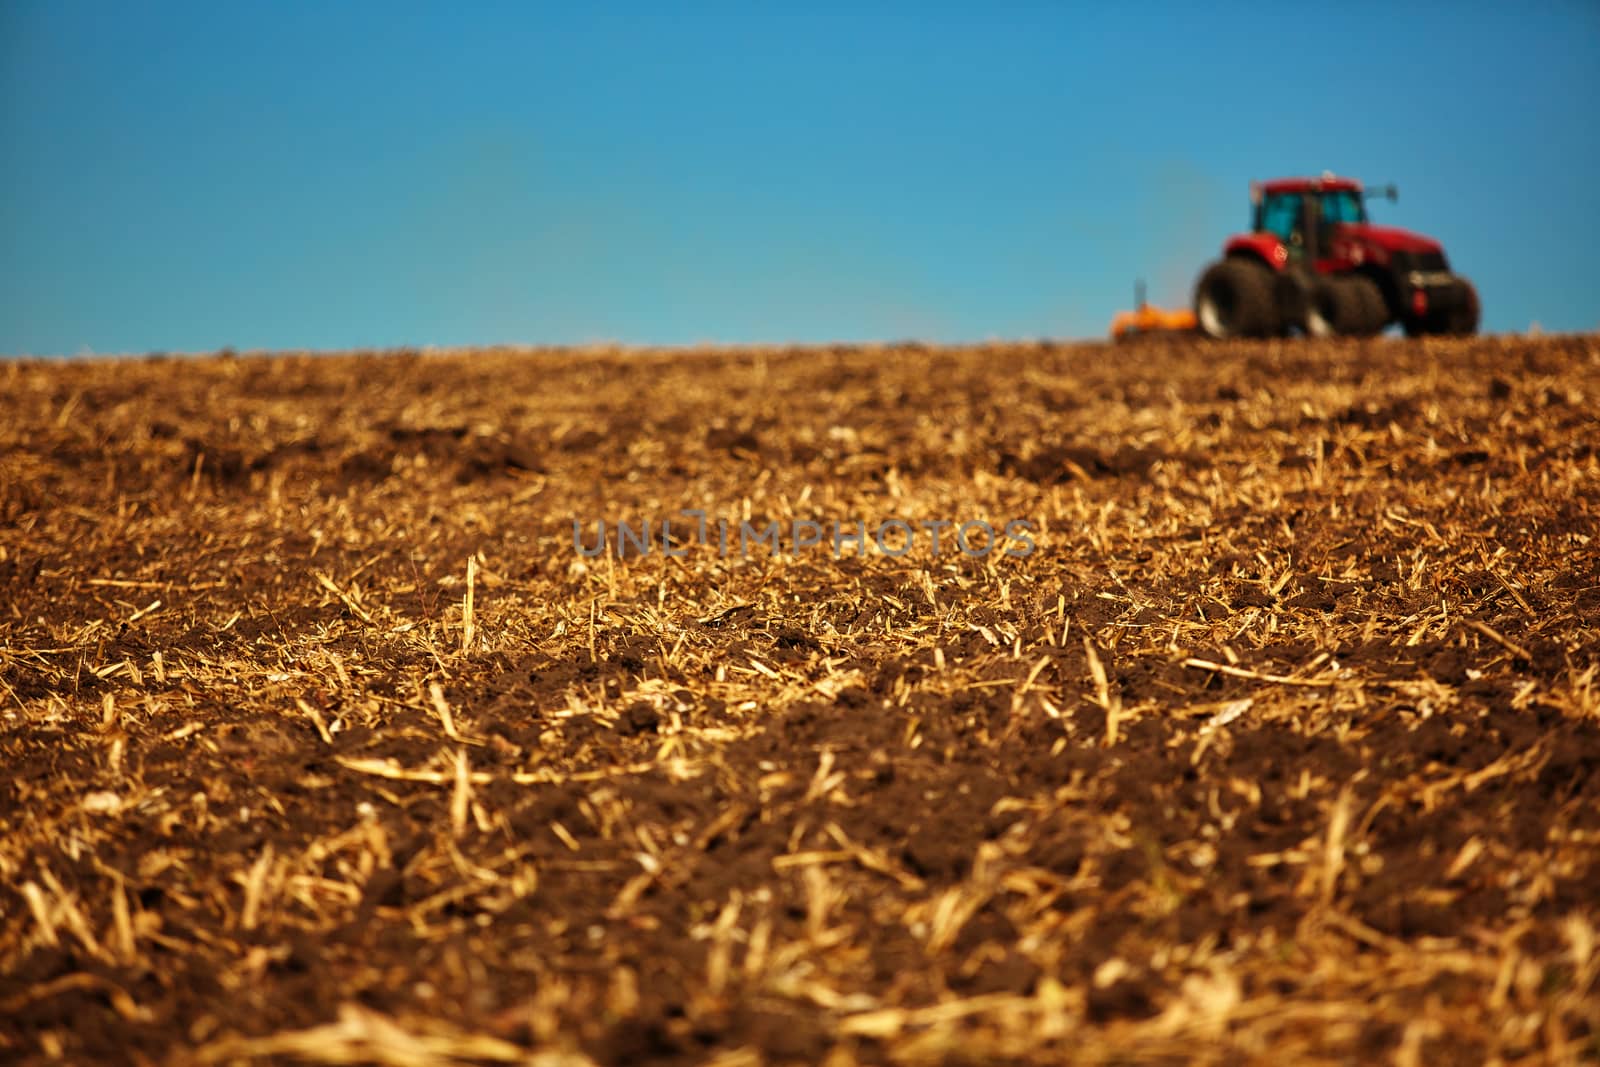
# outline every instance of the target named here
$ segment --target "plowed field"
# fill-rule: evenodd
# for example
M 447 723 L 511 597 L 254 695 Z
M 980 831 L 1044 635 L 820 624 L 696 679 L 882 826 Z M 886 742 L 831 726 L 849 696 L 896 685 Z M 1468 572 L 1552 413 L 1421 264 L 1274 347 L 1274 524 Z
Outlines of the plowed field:
M 1225 344 L 915 346 L 726 352 L 387 354 L 0 364 L 0 1060 L 88 1063 L 1366 1063 L 1593 1063 L 1600 1044 L 1600 339 L 1562 338 Z

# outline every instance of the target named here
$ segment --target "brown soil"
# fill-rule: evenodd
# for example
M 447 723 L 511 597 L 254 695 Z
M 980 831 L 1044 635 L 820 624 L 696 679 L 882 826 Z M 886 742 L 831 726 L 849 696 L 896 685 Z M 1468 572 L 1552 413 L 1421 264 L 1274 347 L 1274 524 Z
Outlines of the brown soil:
M 1600 341 L 1580 338 L 1232 345 L 901 347 L 713 353 L 501 353 L 30 363 L 0 365 L 0 1060 L 80 1062 L 691 1063 L 1578 1062 L 1600 1054 Z M 933 552 L 922 527 L 904 556 L 831 552 L 832 522 L 1029 521 L 1033 554 Z M 577 552 L 572 525 L 666 518 L 682 555 Z M 824 544 L 795 553 L 717 551 L 716 520 L 824 524 Z M 683 508 L 707 512 L 712 544 L 694 543 Z

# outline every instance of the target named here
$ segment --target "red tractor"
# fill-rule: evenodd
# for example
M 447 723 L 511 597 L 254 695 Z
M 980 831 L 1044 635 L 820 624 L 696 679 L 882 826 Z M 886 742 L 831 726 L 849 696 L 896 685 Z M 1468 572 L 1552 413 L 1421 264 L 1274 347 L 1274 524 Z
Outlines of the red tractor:
M 1452 272 L 1439 242 L 1419 234 L 1368 222 L 1362 183 L 1325 174 L 1320 178 L 1291 178 L 1251 184 L 1252 232 L 1229 238 L 1222 259 L 1206 269 L 1195 288 L 1194 309 L 1200 331 L 1213 338 L 1272 337 L 1298 330 L 1309 336 L 1373 335 L 1397 321 L 1408 335 L 1476 333 L 1481 315 L 1477 292 L 1467 279 Z M 1398 199 L 1394 186 L 1383 190 L 1390 201 Z

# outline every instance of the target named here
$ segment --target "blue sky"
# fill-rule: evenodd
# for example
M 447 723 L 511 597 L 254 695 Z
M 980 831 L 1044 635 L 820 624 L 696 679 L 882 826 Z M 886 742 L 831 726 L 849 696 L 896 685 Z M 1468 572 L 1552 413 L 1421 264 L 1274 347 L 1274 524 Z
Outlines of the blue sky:
M 617 341 L 644 344 L 1099 336 L 1143 275 L 1155 299 L 1178 306 L 1227 233 L 1244 228 L 1249 179 L 1332 170 L 1401 187 L 1399 204 L 1374 203 L 1375 218 L 1436 236 L 1481 290 L 1489 331 L 1600 329 L 1600 212 L 1593 189 L 1600 158 L 1600 4 L 1281 5 L 972 4 L 664 5 L 321 3 L 154 3 L 0 0 L 0 353 L 59 354 Z

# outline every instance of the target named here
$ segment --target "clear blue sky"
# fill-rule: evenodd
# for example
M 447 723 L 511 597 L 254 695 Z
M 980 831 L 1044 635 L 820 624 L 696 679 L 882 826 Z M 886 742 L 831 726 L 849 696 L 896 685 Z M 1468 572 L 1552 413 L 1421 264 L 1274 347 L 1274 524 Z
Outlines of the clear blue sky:
M 617 341 L 638 344 L 1099 336 L 1142 274 L 1156 299 L 1182 305 L 1200 268 L 1246 220 L 1248 179 L 1328 169 L 1401 185 L 1399 204 L 1375 203 L 1377 219 L 1435 235 L 1481 290 L 1490 331 L 1600 329 L 1600 6 L 1594 3 L 1389 5 L 1323 2 L 1294 13 L 1279 5 L 1146 4 L 796 5 L 615 5 L 595 14 L 577 4 L 161 3 L 0 0 L 0 354 Z

